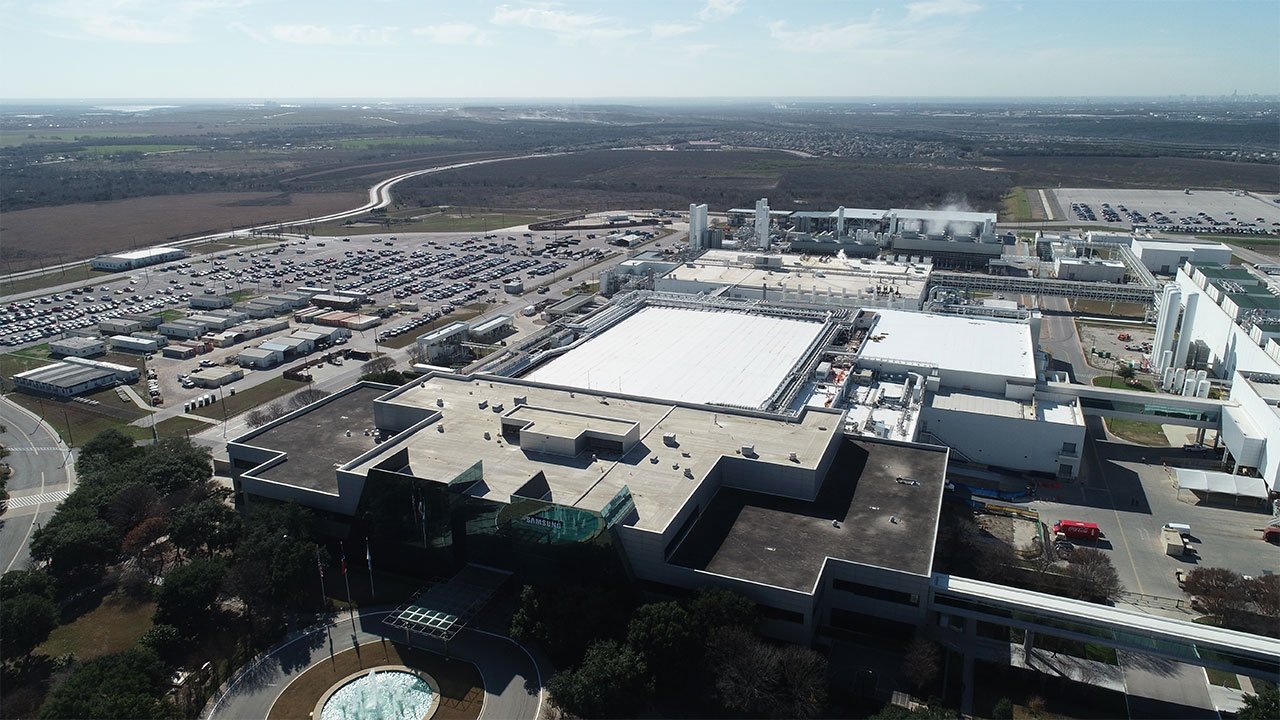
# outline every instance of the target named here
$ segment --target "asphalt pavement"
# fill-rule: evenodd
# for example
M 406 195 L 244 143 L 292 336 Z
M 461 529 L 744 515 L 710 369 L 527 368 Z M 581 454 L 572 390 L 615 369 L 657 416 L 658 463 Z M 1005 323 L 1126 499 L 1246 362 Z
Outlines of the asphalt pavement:
M 14 471 L 7 484 L 10 500 L 0 518 L 0 572 L 24 568 L 29 560 L 28 547 L 30 536 L 37 524 L 48 518 L 74 482 L 74 461 L 69 451 L 55 432 L 35 416 L 6 398 L 0 398 L 0 425 L 5 426 L 0 441 L 11 451 L 6 461 Z
M 1118 654 L 1124 675 L 1127 707 L 1132 720 L 1202 719 L 1217 720 L 1219 716 L 1210 697 L 1207 678 L 1203 669 L 1197 666 L 1125 651 Z
M 382 620 L 391 610 L 362 611 L 353 627 L 345 616 L 335 617 L 328 627 L 320 626 L 295 635 L 266 653 L 220 689 L 201 715 L 205 720 L 238 720 L 244 718 L 266 718 L 275 701 L 290 683 L 316 664 L 325 661 L 330 655 L 356 646 L 388 639 L 400 641 L 399 635 L 389 636 Z M 470 662 L 478 668 L 483 680 L 485 696 L 480 719 L 535 720 L 540 713 L 543 696 L 543 675 L 532 655 L 512 639 L 472 628 L 465 628 L 448 643 L 448 656 Z M 428 640 L 415 639 L 413 646 L 443 652 L 444 648 L 430 645 Z

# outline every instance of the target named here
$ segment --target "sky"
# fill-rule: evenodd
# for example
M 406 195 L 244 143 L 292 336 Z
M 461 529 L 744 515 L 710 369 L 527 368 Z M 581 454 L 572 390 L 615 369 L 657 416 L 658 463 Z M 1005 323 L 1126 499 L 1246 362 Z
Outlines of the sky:
M 247 98 L 258 99 L 393 98 L 1004 97 L 1073 97 L 1280 94 L 1280 0 L 663 0 L 524 2 L 425 0 L 0 0 L 0 55 L 8 69 L 0 86 L 0 99 L 148 98 Z

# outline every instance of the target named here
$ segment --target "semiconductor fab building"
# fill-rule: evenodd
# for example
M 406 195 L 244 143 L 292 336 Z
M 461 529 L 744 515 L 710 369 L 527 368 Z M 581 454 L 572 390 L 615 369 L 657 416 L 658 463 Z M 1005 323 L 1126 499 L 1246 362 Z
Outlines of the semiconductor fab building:
M 1065 475 L 1075 468 L 1061 461 L 1065 445 L 1083 439 L 1083 421 L 1073 399 L 1051 398 L 1038 389 L 1032 322 L 931 315 L 905 310 L 790 304 L 655 292 L 632 292 L 582 316 L 566 318 L 500 353 L 473 375 L 433 371 L 397 389 L 363 382 L 230 441 L 227 449 L 238 502 L 294 501 L 322 512 L 338 533 L 364 533 L 416 567 L 477 563 L 530 575 L 552 568 L 563 554 L 591 547 L 617 559 L 633 578 L 651 590 L 675 594 L 706 585 L 730 586 L 761 604 L 766 633 L 801 643 L 873 622 L 901 628 L 904 638 L 926 618 L 935 540 L 949 453 L 943 442 L 1005 448 L 975 461 Z M 998 348 L 999 358 L 939 350 L 939 339 L 951 333 L 978 348 Z

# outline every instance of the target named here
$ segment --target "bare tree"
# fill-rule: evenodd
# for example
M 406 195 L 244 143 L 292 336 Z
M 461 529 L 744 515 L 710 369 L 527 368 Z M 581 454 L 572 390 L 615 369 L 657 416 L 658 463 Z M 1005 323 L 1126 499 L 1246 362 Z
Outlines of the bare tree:
M 361 374 L 366 375 L 381 374 L 393 370 L 396 363 L 391 357 L 385 355 L 373 359 L 363 364 L 361 368 Z
M 246 424 L 251 428 L 257 428 L 271 421 L 262 408 L 255 408 L 248 413 L 246 417 Z
M 328 392 L 312 387 L 308 387 L 292 395 L 289 400 L 289 408 L 292 410 L 304 407 L 320 400 L 329 395 Z
M 716 629 L 708 638 L 707 655 L 708 666 L 713 674 L 716 694 L 727 708 L 746 713 L 758 713 L 767 708 L 771 700 L 775 663 L 775 649 L 763 643 L 745 628 L 729 626 Z
M 1071 585 L 1086 592 L 1091 600 L 1100 601 L 1111 601 L 1119 597 L 1123 589 L 1116 570 L 1109 556 L 1101 551 L 1093 548 L 1077 548 L 1072 551 L 1067 573 L 1074 581 Z
M 419 364 L 427 362 L 427 353 L 421 346 L 416 343 L 408 346 L 407 351 L 408 356 L 411 363 Z
M 936 680 L 941 669 L 941 654 L 937 644 L 921 636 L 917 635 L 907 646 L 903 659 L 902 669 L 908 680 L 918 689 L 924 689 Z
M 793 645 L 789 645 L 777 651 L 775 656 L 777 687 L 772 699 L 774 717 L 804 718 L 817 717 L 825 710 L 827 702 L 827 660 L 810 648 Z

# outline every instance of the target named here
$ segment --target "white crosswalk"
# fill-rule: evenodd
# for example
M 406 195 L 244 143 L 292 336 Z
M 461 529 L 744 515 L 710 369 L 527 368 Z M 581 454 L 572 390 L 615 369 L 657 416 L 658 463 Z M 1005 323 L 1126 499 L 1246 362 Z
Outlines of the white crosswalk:
M 10 498 L 4 506 L 8 509 L 15 509 L 48 503 L 55 503 L 60 502 L 68 496 L 68 491 L 64 490 L 56 491 L 33 495 L 14 498 Z

